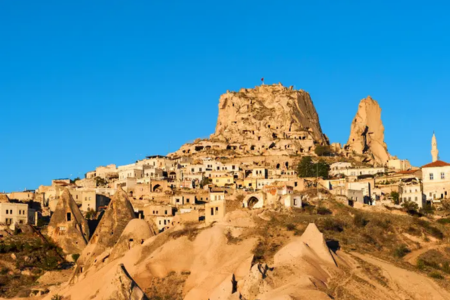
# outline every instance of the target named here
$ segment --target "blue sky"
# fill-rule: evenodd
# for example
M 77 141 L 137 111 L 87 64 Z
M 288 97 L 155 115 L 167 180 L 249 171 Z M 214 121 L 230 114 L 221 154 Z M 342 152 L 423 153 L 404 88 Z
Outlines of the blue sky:
M 450 140 L 447 132 L 450 106 L 447 98 L 450 75 L 450 20 L 447 15 L 450 8 L 445 2 L 381 1 L 90 1 L 40 1 L 0 1 L 0 191 L 9 191 L 36 188 L 42 184 L 50 184 L 51 179 L 81 176 L 100 165 L 130 163 L 146 155 L 165 154 L 198 137 L 205 137 L 214 132 L 219 96 L 226 91 L 259 86 L 261 77 L 265 77 L 267 83 L 281 83 L 309 91 L 318 112 L 322 128 L 332 142 L 345 143 L 360 100 L 369 94 L 381 104 L 386 140 L 390 153 L 410 160 L 415 166 L 430 162 L 430 144 L 432 132 L 436 131 L 441 160 L 450 160 Z

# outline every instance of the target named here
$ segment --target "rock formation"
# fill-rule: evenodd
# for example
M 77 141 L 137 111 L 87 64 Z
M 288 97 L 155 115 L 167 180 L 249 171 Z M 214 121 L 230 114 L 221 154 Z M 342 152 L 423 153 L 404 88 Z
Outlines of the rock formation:
M 122 233 L 121 237 L 119 239 L 112 250 L 110 255 L 110 259 L 113 260 L 118 257 L 122 256 L 125 253 L 130 249 L 138 245 L 141 245 L 147 239 L 155 235 L 155 233 L 150 227 L 148 223 L 142 219 L 132 219 L 128 224 Z
M 381 120 L 381 109 L 379 104 L 369 96 L 366 98 L 361 100 L 355 117 L 352 122 L 350 136 L 348 141 L 344 148 L 349 155 L 354 154 L 365 155 L 364 161 L 378 165 L 382 165 L 386 164 L 390 157 L 384 139 L 384 127 Z
M 96 229 L 87 247 L 85 248 L 77 262 L 78 267 L 82 268 L 82 270 L 86 270 L 91 265 L 96 262 L 98 256 L 102 254 L 106 257 L 110 254 L 108 253 L 103 253 L 108 250 L 111 250 L 119 239 L 128 223 L 135 218 L 135 214 L 131 204 L 128 199 L 126 192 L 119 188 L 112 198 L 110 203 Z
M 220 97 L 218 118 L 215 133 L 211 135 L 209 140 L 197 140 L 193 143 L 184 145 L 177 153 L 177 155 L 195 154 L 208 150 L 232 150 L 239 154 L 272 155 L 291 155 L 312 153 L 316 145 L 320 144 L 324 145 L 329 143 L 328 139 L 323 133 L 319 122 L 319 118 L 309 94 L 302 90 L 294 90 L 292 87 L 288 88 L 280 85 L 266 85 L 258 86 L 253 89 L 242 89 L 238 92 L 227 92 Z
M 6 194 L 0 194 L 0 203 L 9 203 L 10 201 L 10 200 Z
M 64 250 L 67 254 L 80 254 L 86 246 L 89 239 L 89 230 L 88 223 L 84 218 L 68 189 L 64 189 L 63 193 L 57 203 L 55 211 L 52 216 L 47 229 L 48 236 Z
M 102 299 L 113 300 L 148 300 L 148 298 L 142 290 L 131 277 L 128 273 L 123 264 L 120 264 L 117 268 L 115 276 L 113 280 L 112 285 L 111 294 Z

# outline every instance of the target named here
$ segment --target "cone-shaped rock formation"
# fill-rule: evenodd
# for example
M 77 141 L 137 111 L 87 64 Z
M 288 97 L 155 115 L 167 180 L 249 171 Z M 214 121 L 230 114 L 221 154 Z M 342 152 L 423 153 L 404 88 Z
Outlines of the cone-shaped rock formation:
M 80 254 L 86 246 L 89 239 L 89 230 L 88 223 L 83 216 L 71 195 L 68 189 L 65 189 L 57 203 L 55 211 L 52 216 L 47 231 L 48 236 L 52 239 L 68 254 Z
M 119 188 L 112 198 L 110 203 L 98 225 L 88 245 L 85 249 L 77 262 L 78 266 L 81 266 L 85 270 L 94 263 L 97 256 L 98 256 L 107 250 L 111 250 L 119 239 L 128 223 L 135 218 L 135 214 L 131 204 L 128 199 L 125 191 L 119 187 Z

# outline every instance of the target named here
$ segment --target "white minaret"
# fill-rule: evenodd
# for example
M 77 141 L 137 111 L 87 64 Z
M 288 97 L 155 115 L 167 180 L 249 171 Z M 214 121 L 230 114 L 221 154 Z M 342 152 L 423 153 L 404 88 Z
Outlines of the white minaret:
M 431 152 L 432 158 L 432 162 L 434 162 L 438 160 L 438 154 L 439 152 L 437 148 L 437 142 L 436 137 L 434 132 L 433 131 L 432 142 L 432 148 Z

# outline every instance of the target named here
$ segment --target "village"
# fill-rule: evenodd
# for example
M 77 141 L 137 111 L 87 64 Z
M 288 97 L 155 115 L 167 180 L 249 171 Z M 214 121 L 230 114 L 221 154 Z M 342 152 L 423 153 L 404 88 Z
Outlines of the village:
M 89 276 L 87 270 L 101 270 L 107 263 L 125 255 L 134 248 L 160 236 L 163 240 L 186 231 L 213 228 L 215 224 L 234 222 L 232 216 L 255 211 L 258 217 L 267 212 L 276 214 L 303 213 L 314 207 L 317 215 L 332 214 L 325 203 L 338 203 L 342 206 L 368 212 L 400 213 L 421 216 L 440 210 L 446 205 L 450 186 L 450 164 L 440 160 L 436 135 L 431 135 L 431 162 L 421 167 L 413 167 L 409 161 L 389 154 L 384 139 L 384 127 L 381 120 L 381 109 L 376 101 L 370 97 L 361 100 L 355 117 L 351 124 L 350 134 L 347 144 L 330 143 L 328 137 L 322 133 L 318 116 L 308 93 L 278 84 L 263 85 L 250 89 L 243 89 L 238 92 L 227 92 L 219 99 L 219 115 L 215 133 L 208 139 L 198 139 L 181 147 L 178 151 L 164 155 L 148 156 L 127 165 L 107 165 L 88 170 L 83 178 L 54 179 L 47 185 L 42 185 L 35 189 L 0 194 L 0 225 L 4 236 L 26 232 L 28 227 L 44 241 L 55 243 L 65 261 L 71 263 L 68 288 Z M 122 264 L 115 275 L 118 281 L 132 280 Z M 314 231 L 313 236 L 322 236 L 315 226 L 305 231 Z M 32 291 L 37 295 L 45 295 L 49 290 Z M 140 290 L 138 299 L 148 299 Z M 226 238 L 234 239 L 229 231 Z M 245 215 L 247 225 L 250 216 Z
M 233 143 L 224 143 L 219 138 L 223 120 L 222 114 L 229 116 L 228 110 L 236 105 L 243 106 L 239 101 L 249 101 L 246 92 L 261 99 L 265 97 L 268 89 L 288 96 L 293 94 L 306 100 L 304 91 L 294 91 L 280 85 L 264 86 L 251 90 L 245 90 L 235 94 L 228 92 L 221 97 L 218 125 L 215 137 L 207 141 L 197 140 L 193 143 L 184 145 L 180 150 L 167 156 L 158 155 L 146 157 L 128 165 L 117 166 L 113 164 L 99 167 L 86 173 L 84 179 L 55 179 L 48 185 L 42 185 L 37 189 L 0 194 L 0 221 L 4 229 L 27 224 L 42 227 L 53 234 L 52 238 L 57 242 L 70 227 L 81 228 L 82 220 L 100 220 L 114 195 L 120 190 L 125 192 L 136 217 L 146 221 L 156 235 L 176 225 L 194 222 L 209 224 L 221 220 L 228 212 L 242 208 L 248 209 L 271 208 L 300 208 L 312 197 L 326 198 L 332 195 L 341 202 L 353 207 L 376 206 L 387 206 L 400 208 L 406 204 L 414 209 L 439 208 L 441 200 L 447 199 L 450 186 L 450 164 L 438 160 L 437 140 L 433 133 L 431 143 L 431 162 L 421 167 L 414 167 L 407 161 L 388 155 L 386 149 L 370 152 L 370 147 L 384 141 L 375 139 L 370 142 L 353 123 L 349 143 L 343 147 L 338 144 L 326 145 L 327 138 L 320 131 L 320 125 L 305 128 L 288 120 L 289 130 L 283 134 L 275 125 L 264 125 L 254 129 L 252 124 L 245 127 L 244 133 L 258 131 L 260 136 L 252 143 L 244 142 L 241 134 L 235 135 Z M 359 118 L 361 110 L 374 111 L 373 105 L 380 111 L 377 103 L 369 97 L 360 102 L 368 105 L 359 108 L 355 121 Z M 308 174 L 302 174 L 308 167 L 301 166 L 301 158 L 310 157 Z M 52 223 L 53 216 L 58 214 L 58 210 L 64 210 L 65 218 Z M 65 190 L 70 194 L 67 205 L 62 205 Z M 357 120 L 365 125 L 363 131 L 368 132 L 367 126 L 372 120 Z M 354 139 L 355 134 L 366 144 L 360 147 Z M 84 245 L 88 243 L 90 236 L 78 230 L 84 238 Z M 372 116 L 381 124 L 380 113 Z M 250 109 L 247 104 L 243 113 L 248 115 Z M 322 162 L 320 171 L 314 167 Z M 76 251 L 80 251 L 84 248 L 79 245 Z M 236 121 L 227 121 L 234 126 Z M 357 160 L 358 155 L 366 158 Z M 227 101 L 236 103 L 226 105 Z M 303 101 L 307 105 L 313 102 Z

